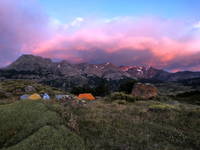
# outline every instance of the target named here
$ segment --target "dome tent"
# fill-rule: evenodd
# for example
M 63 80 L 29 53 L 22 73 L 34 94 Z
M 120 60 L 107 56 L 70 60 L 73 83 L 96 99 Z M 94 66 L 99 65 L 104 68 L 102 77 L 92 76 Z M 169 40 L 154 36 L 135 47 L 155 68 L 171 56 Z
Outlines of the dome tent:
M 26 94 L 21 96 L 20 95 L 20 100 L 25 100 L 29 99 L 29 96 L 31 96 Z
M 80 99 L 89 100 L 95 100 L 95 97 L 90 93 L 86 93 L 82 94 L 79 94 L 78 98 Z
M 42 99 L 40 95 L 36 93 L 31 95 L 27 98 L 30 100 L 41 100 Z
M 50 96 L 46 93 L 43 95 L 43 99 L 46 100 L 50 100 Z

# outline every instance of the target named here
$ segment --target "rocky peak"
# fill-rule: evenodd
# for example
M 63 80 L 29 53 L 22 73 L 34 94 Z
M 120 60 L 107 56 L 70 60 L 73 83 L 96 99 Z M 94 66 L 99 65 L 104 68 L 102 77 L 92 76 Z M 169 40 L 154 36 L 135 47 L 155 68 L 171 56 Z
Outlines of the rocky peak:
M 114 68 L 118 68 L 119 67 L 115 65 L 110 62 L 107 62 L 99 65 L 105 68 L 112 68 L 110 69 Z
M 22 71 L 21 75 L 23 75 L 23 71 L 33 72 L 35 74 L 41 74 L 53 76 L 57 75 L 61 75 L 62 77 L 81 76 L 85 77 L 85 76 L 89 77 L 90 76 L 96 76 L 102 78 L 110 79 L 114 80 L 126 78 L 151 78 L 161 72 L 162 71 L 153 68 L 149 66 L 122 66 L 120 67 L 115 65 L 110 62 L 108 62 L 101 64 L 90 64 L 86 63 L 76 64 L 72 64 L 65 60 L 64 60 L 60 62 L 54 62 L 50 59 L 39 57 L 41 56 L 27 55 L 23 55 L 20 57 L 14 62 L 5 69 L 10 70 Z M 165 72 L 163 72 L 162 77 L 164 73 Z
M 108 73 L 115 72 L 121 73 L 120 72 L 122 73 L 119 67 L 109 62 L 103 64 L 99 64 L 98 66 L 98 68 L 103 74 L 107 73 L 106 74 Z
M 141 66 L 121 66 L 120 69 L 121 71 L 126 72 L 132 76 L 134 77 L 141 78 L 150 78 L 156 74 L 157 72 L 155 69 L 149 66 L 145 65 Z
M 50 60 L 52 59 L 43 58 L 39 56 L 29 55 L 23 55 L 21 56 L 15 61 L 6 68 L 7 69 L 13 69 L 18 71 L 35 70 L 36 70 L 40 68 L 47 68 L 49 67 L 54 63 Z
M 120 70 L 125 72 L 130 70 L 134 70 L 139 72 L 146 71 L 147 71 L 151 68 L 153 68 L 147 65 L 142 65 L 144 66 L 120 66 Z

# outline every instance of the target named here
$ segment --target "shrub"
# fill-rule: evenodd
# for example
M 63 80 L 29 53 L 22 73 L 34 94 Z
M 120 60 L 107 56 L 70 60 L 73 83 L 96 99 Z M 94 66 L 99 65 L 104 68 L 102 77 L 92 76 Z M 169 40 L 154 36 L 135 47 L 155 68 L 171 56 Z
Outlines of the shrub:
M 1 81 L 0 84 L 0 99 L 3 98 L 10 98 L 14 96 L 14 97 L 23 95 L 24 94 L 30 94 L 37 93 L 41 94 L 43 93 L 47 93 L 51 96 L 55 96 L 53 95 L 64 93 L 64 91 L 44 85 L 37 83 L 33 81 L 27 80 L 7 80 L 5 81 Z M 35 88 L 36 91 L 34 92 L 27 92 L 25 91 L 25 87 L 30 86 L 30 85 Z M 2 89 L 4 90 L 1 90 Z
M 131 93 L 134 86 L 137 82 L 136 80 L 130 79 L 130 80 L 122 82 L 120 85 L 119 90 L 121 92 L 125 92 L 123 93 L 130 94 Z
M 94 93 L 94 89 L 93 89 L 89 87 L 74 87 L 71 91 L 72 94 L 77 95 L 78 95 L 82 93 L 92 93 L 93 94 Z
M 117 103 L 123 105 L 127 104 L 127 101 L 123 100 L 116 100 Z
M 159 111 L 163 111 L 174 110 L 176 109 L 176 107 L 168 104 L 157 104 L 153 105 L 150 105 L 149 108 L 150 111 L 155 111 L 155 112 Z
M 162 102 L 169 101 L 173 101 L 171 100 L 173 99 L 168 96 L 158 95 L 158 96 L 153 98 L 153 100 L 158 101 L 162 101 L 160 102 L 164 101 Z
M 119 100 L 124 100 L 130 102 L 136 102 L 134 101 L 138 100 L 138 98 L 131 95 L 126 94 L 122 92 L 114 92 L 116 93 L 112 93 L 109 97 L 108 99 L 112 101 Z
M 174 98 L 179 101 L 187 103 L 196 105 L 200 105 L 200 91 L 190 91 L 192 92 L 188 92 L 177 94 Z

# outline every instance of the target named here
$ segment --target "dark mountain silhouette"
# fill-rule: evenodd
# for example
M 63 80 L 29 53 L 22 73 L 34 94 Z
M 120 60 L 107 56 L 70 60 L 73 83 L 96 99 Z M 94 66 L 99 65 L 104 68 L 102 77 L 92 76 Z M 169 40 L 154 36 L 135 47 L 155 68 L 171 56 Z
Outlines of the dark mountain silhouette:
M 109 62 L 102 64 L 90 64 L 86 63 L 76 64 L 72 64 L 64 60 L 60 62 L 54 62 L 50 59 L 44 58 L 39 56 L 29 55 L 22 55 L 18 59 L 8 66 L 4 68 L 0 69 L 0 80 L 9 79 L 29 79 L 34 80 L 45 83 L 52 86 L 59 87 L 66 89 L 71 88 L 75 86 L 81 86 L 86 85 L 92 87 L 96 86 L 103 81 L 113 82 L 117 82 L 121 80 L 134 79 L 144 79 L 148 81 L 155 81 L 168 82 L 172 81 L 175 82 L 180 80 L 184 80 L 196 78 L 200 78 L 200 72 L 192 72 L 188 71 L 182 72 L 172 73 L 162 70 L 157 69 L 150 66 L 117 66 Z

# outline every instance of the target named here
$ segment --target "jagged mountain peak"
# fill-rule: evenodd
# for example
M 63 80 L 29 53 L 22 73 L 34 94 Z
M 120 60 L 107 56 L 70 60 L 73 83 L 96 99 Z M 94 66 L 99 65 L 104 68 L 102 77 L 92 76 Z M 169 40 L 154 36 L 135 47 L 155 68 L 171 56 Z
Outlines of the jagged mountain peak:
M 15 61 L 6 68 L 7 69 L 22 70 L 35 70 L 39 68 L 46 68 L 52 65 L 53 64 L 52 60 L 48 58 L 44 58 L 39 56 L 31 55 L 26 54 L 21 56 Z
M 138 70 L 136 71 L 148 70 L 152 68 L 154 68 L 148 65 L 134 66 L 136 65 L 129 65 L 127 66 L 120 66 L 120 70 L 125 72 L 131 70 Z
M 124 72 L 126 72 L 132 76 L 139 78 L 152 78 L 158 74 L 162 73 L 160 72 L 165 72 L 165 71 L 157 69 L 154 68 L 148 65 L 143 65 L 139 66 L 120 66 L 120 70 Z M 167 71 L 166 74 L 168 73 Z
M 114 67 L 118 67 L 116 65 L 110 62 L 106 62 L 99 65 L 105 66 Z
M 45 62 L 43 61 L 52 62 L 52 60 L 48 58 L 40 57 L 42 56 L 37 56 L 29 54 L 25 54 L 23 55 L 22 55 L 13 63 L 18 62 L 27 61 L 27 60 L 31 62 L 34 61 L 40 61 L 38 62 L 42 61 Z
M 76 79 L 76 81 L 83 80 L 86 84 L 90 77 L 94 78 L 96 77 L 111 80 L 118 80 L 126 78 L 149 79 L 155 79 L 161 81 L 177 81 L 181 79 L 187 79 L 196 78 L 200 77 L 200 72 L 184 72 L 170 73 L 163 70 L 160 70 L 147 65 L 135 66 L 117 66 L 109 62 L 101 64 L 90 64 L 86 63 L 76 64 L 72 64 L 65 60 L 58 62 L 54 62 L 50 59 L 32 55 L 22 55 L 15 61 L 7 67 L 0 70 L 0 78 L 5 78 L 24 79 L 28 78 L 29 79 L 43 79 L 47 80 L 51 79 L 52 80 L 67 79 L 72 77 Z M 70 82 L 67 83 L 70 84 Z
M 96 76 L 102 78 L 111 79 L 116 80 L 114 79 L 131 78 L 151 78 L 158 74 L 161 70 L 158 70 L 146 65 L 140 66 L 118 66 L 109 62 L 104 63 L 100 64 L 90 64 L 86 63 L 76 64 L 72 64 L 65 60 L 58 62 L 54 62 L 50 59 L 32 55 L 23 55 L 20 57 L 14 62 L 5 69 L 20 71 L 43 72 L 45 72 L 52 75 L 59 74 L 65 77 L 72 76 L 82 76 L 80 75 L 87 76 Z

